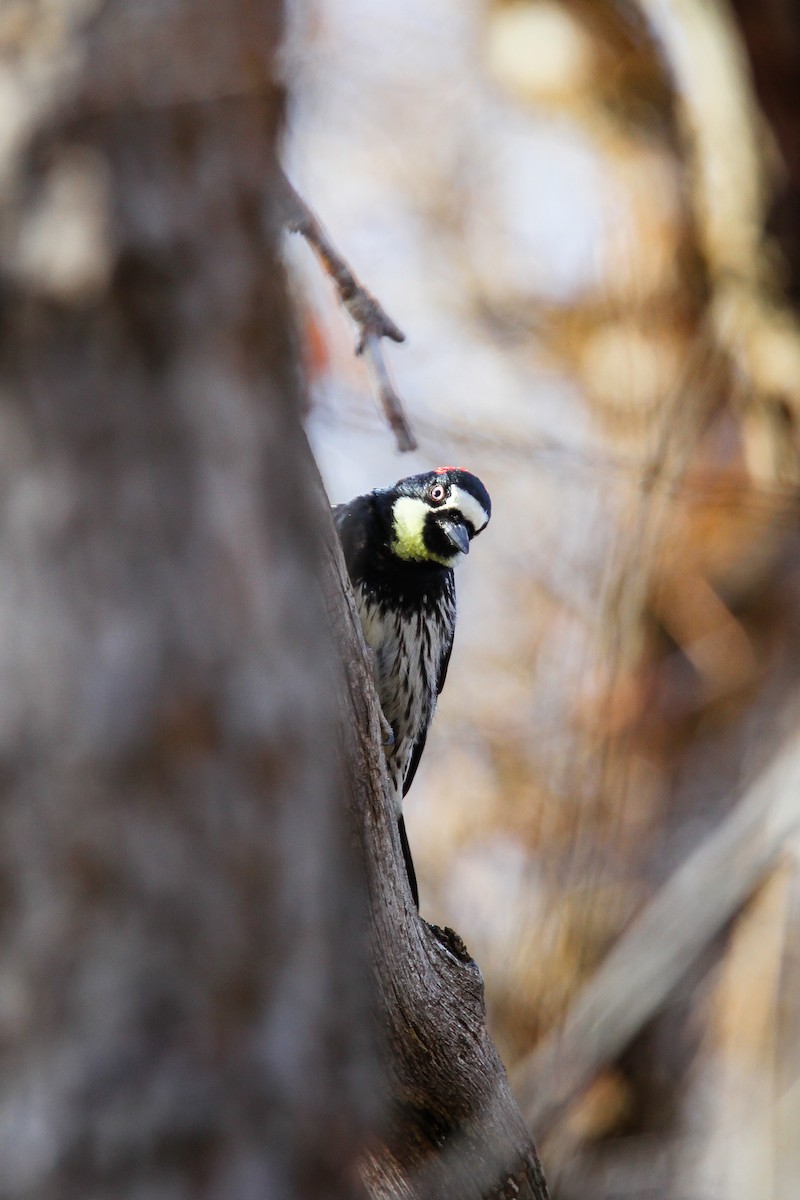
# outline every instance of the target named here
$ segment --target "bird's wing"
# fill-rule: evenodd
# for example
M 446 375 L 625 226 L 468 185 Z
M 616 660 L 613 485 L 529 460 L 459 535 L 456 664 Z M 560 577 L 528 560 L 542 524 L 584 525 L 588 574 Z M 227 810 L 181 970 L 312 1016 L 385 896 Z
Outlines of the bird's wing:
M 405 797 L 412 783 L 425 747 L 427 735 L 427 727 L 420 734 L 414 746 L 404 780 L 403 787 L 403 796 Z M 449 638 L 443 645 L 439 666 L 437 680 L 437 695 L 441 694 L 445 681 L 452 651 L 455 628 L 454 623 L 450 630 Z
M 453 572 L 451 569 L 447 574 L 445 589 L 446 602 L 449 609 L 448 627 L 446 635 L 443 640 L 437 678 L 437 695 L 441 694 L 446 678 L 454 640 L 456 617 L 456 602 L 455 581 Z
M 453 625 L 450 634 L 449 641 L 444 648 L 440 662 L 437 683 L 437 695 L 441 695 L 445 682 L 452 651 L 455 630 Z
M 374 519 L 373 497 L 368 494 L 357 498 L 347 503 L 334 506 L 332 510 L 334 522 L 342 545 L 345 561 L 352 581 L 360 575 L 360 565 L 367 551 L 367 546 Z

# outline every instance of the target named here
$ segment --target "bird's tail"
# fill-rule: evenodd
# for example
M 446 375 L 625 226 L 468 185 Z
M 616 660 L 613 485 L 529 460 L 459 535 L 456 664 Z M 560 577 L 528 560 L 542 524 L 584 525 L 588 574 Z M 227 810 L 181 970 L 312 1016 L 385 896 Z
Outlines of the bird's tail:
M 398 818 L 398 827 L 401 845 L 409 883 L 413 899 L 416 907 L 419 908 L 419 899 L 417 881 L 404 821 L 404 817 L 401 813 Z

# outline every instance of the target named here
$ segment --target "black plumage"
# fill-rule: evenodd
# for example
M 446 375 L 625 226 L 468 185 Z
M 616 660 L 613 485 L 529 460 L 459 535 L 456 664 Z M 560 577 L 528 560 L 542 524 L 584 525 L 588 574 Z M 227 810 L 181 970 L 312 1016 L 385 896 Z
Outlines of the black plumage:
M 401 840 L 415 900 L 416 883 L 401 810 L 402 799 L 410 787 L 419 764 L 438 697 L 445 682 L 457 619 L 453 566 L 469 549 L 470 540 L 487 525 L 492 509 L 486 489 L 475 476 L 459 468 L 441 468 L 436 471 L 403 479 L 390 488 L 378 489 L 335 508 L 334 514 L 365 637 L 372 651 L 376 684 L 383 712 L 392 733 L 385 746 L 387 765 L 395 796 Z

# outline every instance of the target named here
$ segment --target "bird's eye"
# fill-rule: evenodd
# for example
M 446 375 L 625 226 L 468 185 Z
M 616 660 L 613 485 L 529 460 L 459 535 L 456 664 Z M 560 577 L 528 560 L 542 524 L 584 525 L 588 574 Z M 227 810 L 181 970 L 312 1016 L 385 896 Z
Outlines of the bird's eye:
M 436 484 L 431 489 L 429 493 L 429 498 L 432 502 L 437 504 L 442 502 L 445 498 L 445 488 L 440 484 Z

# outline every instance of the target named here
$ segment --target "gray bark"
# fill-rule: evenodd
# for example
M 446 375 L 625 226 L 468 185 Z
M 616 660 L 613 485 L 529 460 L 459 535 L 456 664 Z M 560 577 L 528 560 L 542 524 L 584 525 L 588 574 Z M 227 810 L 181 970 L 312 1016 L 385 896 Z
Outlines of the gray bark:
M 489 1200 L 514 1197 L 547 1200 L 546 1184 L 531 1137 L 510 1090 L 504 1069 L 486 1028 L 483 980 L 458 933 L 430 925 L 417 914 L 408 885 L 382 757 L 377 700 L 358 620 L 339 552 L 333 556 L 326 584 L 330 611 L 338 628 L 347 664 L 347 756 L 352 768 L 354 823 L 359 835 L 370 903 L 372 953 L 378 988 L 378 1012 L 383 1032 L 382 1055 L 388 1111 L 379 1137 L 373 1141 L 363 1174 L 374 1197 L 413 1197 L 419 1200 Z
M 321 499 L 303 440 L 272 209 L 282 97 L 271 81 L 271 56 L 280 29 L 271 5 L 211 0 L 93 5 L 22 6 L 9 71 L 18 108 L 4 107 L 0 360 L 0 629 L 2 807 L 0 817 L 0 1195 L 6 1200 L 108 1197 L 312 1198 L 359 1195 L 355 1166 L 371 1084 L 363 926 L 336 746 L 336 659 L 319 592 Z

